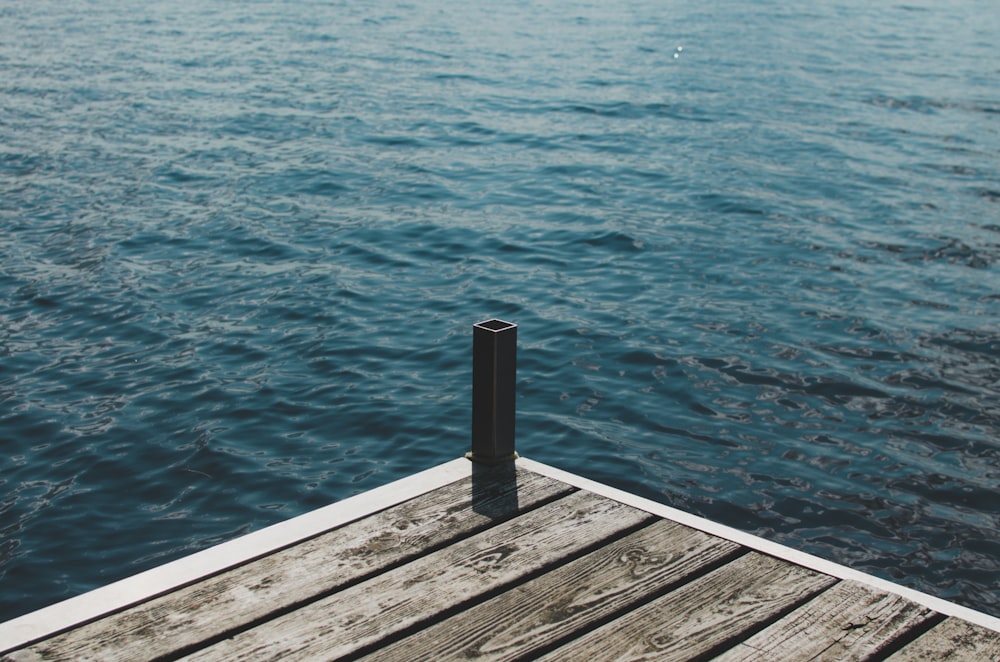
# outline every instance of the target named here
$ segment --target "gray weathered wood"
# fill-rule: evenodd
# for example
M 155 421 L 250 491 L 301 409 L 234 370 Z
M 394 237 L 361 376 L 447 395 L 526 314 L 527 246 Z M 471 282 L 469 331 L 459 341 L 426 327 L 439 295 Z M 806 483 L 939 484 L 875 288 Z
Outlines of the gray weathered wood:
M 540 660 L 560 660 L 616 659 L 621 660 L 687 660 L 706 653 L 754 628 L 800 601 L 805 600 L 835 583 L 835 579 L 756 552 L 751 552 L 685 586 L 663 596 L 557 649 Z
M 176 590 L 159 583 L 146 601 L 2 657 L 13 660 L 71 659 L 138 660 L 187 654 L 193 659 L 308 659 L 369 654 L 370 659 L 533 658 L 549 650 L 546 659 L 679 659 L 718 654 L 722 662 L 737 660 L 879 658 L 902 646 L 890 660 L 1000 660 L 1000 633 L 980 626 L 992 622 L 986 615 L 971 614 L 977 625 L 952 617 L 933 626 L 949 610 L 906 593 L 914 603 L 878 588 L 816 572 L 790 551 L 785 561 L 747 548 L 755 546 L 738 536 L 731 542 L 670 521 L 656 518 L 657 505 L 635 507 L 634 497 L 601 496 L 601 485 L 581 491 L 564 483 L 507 464 L 496 469 L 474 468 L 471 477 L 425 493 L 412 501 L 389 500 L 337 520 L 361 518 L 310 538 L 333 520 L 274 545 L 234 557 L 229 569 Z
M 427 550 L 487 526 L 493 521 L 572 490 L 566 485 L 530 472 L 506 470 L 502 467 L 493 471 L 478 469 L 476 475 L 263 558 L 57 636 L 10 655 L 11 660 L 51 659 L 131 661 L 156 658 L 219 636 L 279 611 L 421 554 Z
M 632 605 L 650 594 L 683 582 L 707 567 L 740 553 L 740 546 L 677 524 L 661 520 L 646 528 L 452 617 L 372 654 L 365 660 L 436 660 L 459 659 L 508 660 L 528 656 Z
M 896 640 L 922 625 L 936 614 L 930 610 L 897 596 L 876 591 L 855 582 L 842 581 L 759 633 L 717 658 L 715 662 L 740 662 L 786 660 L 834 661 L 867 659 L 872 655 L 883 654 Z
M 332 659 L 355 652 L 386 637 L 429 620 L 457 606 L 515 582 L 650 519 L 646 512 L 582 491 L 566 497 L 403 566 L 310 605 L 286 617 L 281 617 L 190 656 L 195 660 L 293 660 Z
M 948 618 L 888 658 L 887 662 L 915 662 L 919 661 L 934 662 L 966 661 L 975 662 L 1000 662 L 1000 633 L 956 618 Z

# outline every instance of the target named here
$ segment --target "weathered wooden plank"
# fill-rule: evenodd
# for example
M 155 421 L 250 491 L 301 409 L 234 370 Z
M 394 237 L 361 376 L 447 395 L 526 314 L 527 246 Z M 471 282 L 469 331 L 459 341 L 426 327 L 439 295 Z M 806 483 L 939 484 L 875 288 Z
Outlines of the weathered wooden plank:
M 429 492 L 472 475 L 475 465 L 465 457 L 455 459 L 251 532 L 154 567 L 42 608 L 0 623 L 0 653 L 6 653 L 138 604 L 256 559 Z
M 835 583 L 835 579 L 756 552 L 751 552 L 704 576 L 564 645 L 539 659 L 558 660 L 616 659 L 621 660 L 686 660 L 705 654 L 753 629 L 800 601 L 805 600 Z
M 545 475 L 583 490 L 589 491 L 641 509 L 658 516 L 734 542 L 750 549 L 777 557 L 806 568 L 844 580 L 857 581 L 882 591 L 899 595 L 946 616 L 952 616 L 1000 632 L 1000 617 L 992 616 L 875 576 L 865 573 L 775 542 L 620 490 L 527 458 L 522 458 L 518 460 L 518 467 Z
M 656 504 L 632 508 L 628 499 L 609 500 L 595 493 L 576 493 L 567 485 L 509 465 L 495 470 L 476 469 L 471 477 L 283 549 L 294 537 L 268 547 L 281 550 L 0 658 L 13 660 L 58 659 L 140 660 L 191 652 L 194 659 L 313 659 L 370 651 L 382 641 L 396 642 L 371 654 L 371 659 L 528 658 L 565 641 L 545 659 L 618 658 L 670 660 L 710 654 L 734 645 L 718 659 L 852 659 L 884 653 L 941 617 L 929 601 L 918 604 L 752 552 L 703 577 L 697 569 L 737 554 L 738 542 L 722 541 L 669 522 L 657 522 L 619 540 L 619 534 L 652 519 Z M 992 617 L 973 613 L 975 624 L 949 617 L 898 651 L 890 660 L 1000 660 L 1000 633 L 980 626 Z M 502 525 L 497 523 L 553 498 L 554 503 Z M 203 574 L 264 552 L 248 552 Z M 796 604 L 800 606 L 760 631 L 760 627 Z M 334 523 L 326 523 L 298 536 L 309 537 Z M 669 592 L 644 605 L 651 593 Z M 560 566 L 561 559 L 581 557 Z
M 741 546 L 665 520 L 660 521 L 572 562 L 371 654 L 366 660 L 431 660 L 466 659 L 501 660 L 520 659 L 550 647 L 572 634 L 626 609 L 647 596 L 680 584 L 712 565 L 741 553 Z
M 190 656 L 191 660 L 279 659 L 283 660 L 332 659 L 359 651 L 393 634 L 439 618 L 460 605 L 511 584 L 650 519 L 647 513 L 586 492 L 578 492 L 400 567 L 224 641 Z
M 563 483 L 531 473 L 501 467 L 495 471 L 479 470 L 471 477 L 257 560 L 10 654 L 11 660 L 56 659 L 142 660 L 159 657 L 204 642 L 367 576 L 484 527 L 495 521 L 572 490 Z
M 888 658 L 887 662 L 910 662 L 925 661 L 929 662 L 968 661 L 982 662 L 987 661 L 1000 662 L 1000 633 L 956 618 L 948 618 Z
M 855 582 L 843 581 L 714 660 L 718 662 L 740 662 L 786 660 L 862 660 L 874 655 L 884 654 L 895 641 L 935 616 L 934 612 L 901 597 L 877 591 Z

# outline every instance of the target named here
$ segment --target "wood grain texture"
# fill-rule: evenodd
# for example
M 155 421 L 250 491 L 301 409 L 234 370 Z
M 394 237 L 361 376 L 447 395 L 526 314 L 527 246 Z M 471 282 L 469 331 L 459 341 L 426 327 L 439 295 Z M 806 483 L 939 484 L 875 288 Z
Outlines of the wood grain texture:
M 581 492 L 570 495 L 509 522 L 502 524 L 310 605 L 286 617 L 280 617 L 192 655 L 191 660 L 294 660 L 333 659 L 352 653 L 403 630 L 439 619 L 438 615 L 530 575 L 651 519 L 647 513 L 592 494 Z
M 1000 662 L 1000 633 L 956 618 L 948 618 L 888 658 L 886 662 L 915 662 L 919 661 L 934 662 L 968 661 L 973 662 Z
M 668 521 L 661 520 L 646 528 L 437 624 L 372 654 L 366 660 L 436 660 L 461 659 L 508 660 L 530 655 L 635 604 L 639 600 L 685 581 L 708 566 L 735 556 L 742 549 L 737 545 Z
M 758 626 L 795 604 L 833 585 L 835 579 L 756 552 L 751 552 L 683 587 L 651 602 L 559 648 L 540 659 L 549 660 L 686 660 L 702 655 Z
M 874 655 L 883 655 L 894 642 L 925 623 L 936 614 L 930 610 L 895 595 L 883 593 L 854 582 L 842 581 L 751 638 L 715 659 L 719 662 L 742 662 L 782 660 L 810 660 L 821 661 L 862 660 Z
M 183 655 L 199 660 L 324 659 L 368 653 L 371 660 L 474 658 L 487 659 L 550 659 L 679 659 L 718 654 L 721 661 L 788 659 L 833 660 L 879 658 L 902 645 L 890 660 L 1000 660 L 1000 633 L 951 617 L 924 631 L 944 615 L 876 587 L 836 578 L 656 516 L 646 510 L 510 465 L 493 469 L 473 468 L 471 476 L 372 514 L 371 507 L 358 519 L 310 538 L 325 525 L 314 526 L 288 547 L 260 557 L 9 654 L 3 660 L 140 660 Z
M 429 548 L 449 542 L 538 503 L 571 491 L 566 485 L 530 472 L 499 469 L 494 472 L 480 471 L 471 477 L 257 560 L 10 654 L 12 660 L 50 659 L 134 661 L 159 657 L 219 636 L 250 623 L 421 554 Z

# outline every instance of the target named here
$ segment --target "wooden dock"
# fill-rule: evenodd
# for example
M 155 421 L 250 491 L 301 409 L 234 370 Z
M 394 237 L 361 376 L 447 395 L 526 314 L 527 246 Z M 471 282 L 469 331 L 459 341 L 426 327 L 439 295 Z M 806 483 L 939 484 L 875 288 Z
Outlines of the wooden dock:
M 0 655 L 5 660 L 239 660 L 363 659 L 367 660 L 520 659 L 583 660 L 626 659 L 812 660 L 817 659 L 1000 660 L 1000 620 L 845 568 L 525 459 L 490 468 L 460 459 L 0 625 Z

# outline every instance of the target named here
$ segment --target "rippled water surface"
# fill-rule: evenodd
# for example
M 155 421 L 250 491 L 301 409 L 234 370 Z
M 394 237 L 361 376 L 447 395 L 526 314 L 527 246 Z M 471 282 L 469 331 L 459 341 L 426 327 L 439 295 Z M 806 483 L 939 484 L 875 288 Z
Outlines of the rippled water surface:
M 8 618 L 461 455 L 469 443 L 471 324 L 494 315 L 520 324 L 518 448 L 523 454 L 990 613 L 1000 614 L 1000 276 L 1000 15 L 990 2 L 739 1 L 351 2 L 180 0 L 39 0 L 0 3 L 0 619 Z

